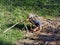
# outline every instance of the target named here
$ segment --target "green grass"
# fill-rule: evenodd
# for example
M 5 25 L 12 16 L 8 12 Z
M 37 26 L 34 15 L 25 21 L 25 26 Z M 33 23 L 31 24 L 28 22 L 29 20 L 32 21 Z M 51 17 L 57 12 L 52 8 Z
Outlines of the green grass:
M 14 12 L 10 12 L 5 9 L 5 8 L 1 6 L 0 9 L 0 45 L 14 45 L 14 43 L 18 40 L 22 39 L 23 37 L 23 32 L 21 30 L 21 28 L 20 30 L 17 26 L 17 28 L 13 28 L 8 31 L 5 33 L 3 33 L 6 29 L 10 27 L 14 24 L 21 20 L 21 16 L 25 14 L 23 14 L 21 13 L 21 9 L 20 11 L 19 8 L 14 10 Z M 18 12 L 17 13 L 17 11 L 18 11 Z M 12 25 L 11 26 L 11 24 L 12 24 Z
M 22 7 L 18 6 L 4 5 L 0 4 L 0 45 L 14 45 L 16 41 L 22 39 L 23 37 L 23 32 L 20 30 L 24 29 L 22 27 L 24 26 L 20 25 L 21 23 L 18 24 L 18 26 L 11 29 L 4 34 L 3 32 L 8 28 L 12 26 L 10 25 L 12 25 L 24 19 L 25 20 L 26 20 L 29 13 L 38 14 L 40 16 L 42 16 L 48 19 L 55 19 L 53 17 L 55 16 L 50 16 L 53 14 L 48 15 L 46 14 L 48 11 L 48 9 L 44 8 L 46 9 L 44 9 L 37 7 L 33 8 L 33 6 L 31 7 L 32 6 L 28 7 L 30 5 L 26 6 L 21 6 Z M 33 4 L 32 2 L 31 6 Z M 49 11 L 50 13 L 52 12 L 50 11 Z M 27 1 L 26 4 L 25 5 L 27 4 Z M 1 1 L 2 1 L 3 0 L 1 0 Z M 15 1 L 16 1 L 17 0 L 15 0 Z M 36 3 L 36 2 L 35 1 L 35 3 Z M 30 3 L 28 3 L 28 4 L 29 4 Z
M 22 35 L 21 32 L 15 31 L 11 31 L 11 32 L 4 34 L 0 34 L 0 41 L 4 41 L 2 42 L 0 42 L 0 44 L 3 43 L 4 44 L 5 43 L 9 43 L 14 44 L 15 42 L 16 41 L 22 39 Z

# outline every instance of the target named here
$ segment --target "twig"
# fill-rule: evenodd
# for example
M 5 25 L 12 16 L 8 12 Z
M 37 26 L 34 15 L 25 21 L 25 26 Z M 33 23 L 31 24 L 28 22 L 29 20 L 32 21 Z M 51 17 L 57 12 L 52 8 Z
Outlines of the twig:
M 24 23 L 25 27 L 28 33 L 28 29 L 26 23 L 25 25 L 25 21 Z
M 46 41 L 44 45 L 47 45 L 48 43 L 48 41 Z
M 3 33 L 5 33 L 18 24 L 20 22 L 17 22 L 17 23 L 13 25 L 4 31 Z

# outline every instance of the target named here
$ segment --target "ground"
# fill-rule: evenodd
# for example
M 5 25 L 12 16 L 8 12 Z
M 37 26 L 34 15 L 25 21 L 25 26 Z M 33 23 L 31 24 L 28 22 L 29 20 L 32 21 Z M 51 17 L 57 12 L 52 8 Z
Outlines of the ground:
M 33 33 L 28 31 L 28 32 L 25 32 L 24 38 L 21 40 L 16 41 L 16 45 L 60 45 L 60 29 L 57 28 L 57 29 L 53 30 L 50 29 L 49 30 L 46 30 L 46 32 L 43 31 L 43 32 L 39 32 L 39 31 Z M 60 24 L 60 20 L 58 18 L 56 18 L 55 22 L 53 23 L 54 20 L 50 22 L 53 23 L 54 26 L 54 23 L 56 23 L 57 20 L 58 24 L 56 24 L 60 26 L 59 24 Z M 46 33 L 46 32 L 50 32 L 51 31 L 52 33 Z M 36 33 L 38 33 L 37 35 Z M 50 31 L 49 30 L 50 30 Z
M 26 18 L 27 19 L 28 14 L 31 13 L 36 14 L 45 18 L 50 19 L 56 19 L 54 17 L 58 16 L 59 18 L 60 14 L 60 0 L 0 0 L 0 45 L 15 45 L 17 42 L 21 42 L 19 40 L 23 39 L 24 36 L 23 35 L 27 33 L 24 33 L 25 28 L 24 24 L 28 23 L 27 22 L 25 23 L 23 22 Z M 17 22 L 21 22 L 20 23 L 13 28 L 8 31 L 5 33 L 3 33 L 6 29 L 17 23 Z M 53 32 L 56 33 L 60 31 L 55 32 L 57 31 Z M 22 20 L 22 24 L 21 21 L 21 19 Z M 59 25 L 58 29 L 60 27 Z M 17 44 L 21 45 L 19 43 Z M 58 21 L 53 21 L 56 22 Z M 58 19 L 58 18 L 57 17 L 57 19 Z M 48 31 L 47 30 L 47 32 L 48 32 Z

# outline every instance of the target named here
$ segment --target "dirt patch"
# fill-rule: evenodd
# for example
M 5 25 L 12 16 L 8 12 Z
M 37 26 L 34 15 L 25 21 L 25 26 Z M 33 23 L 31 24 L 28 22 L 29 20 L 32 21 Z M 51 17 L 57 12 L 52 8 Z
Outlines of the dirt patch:
M 55 26 L 55 29 L 53 29 L 49 27 L 44 30 L 41 32 L 40 31 L 34 32 L 33 33 L 28 31 L 29 32 L 25 32 L 24 36 L 25 37 L 21 40 L 16 41 L 16 45 L 60 45 L 60 18 L 56 18 L 56 20 L 46 20 L 53 26 Z

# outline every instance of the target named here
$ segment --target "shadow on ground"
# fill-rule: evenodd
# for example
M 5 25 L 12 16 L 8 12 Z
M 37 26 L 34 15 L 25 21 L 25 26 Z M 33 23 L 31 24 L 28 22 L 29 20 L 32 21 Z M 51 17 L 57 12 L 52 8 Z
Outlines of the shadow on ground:
M 16 45 L 8 42 L 5 42 L 1 40 L 0 41 L 0 45 Z
M 28 28 L 28 32 L 29 30 L 30 32 L 32 27 L 34 30 L 35 26 L 30 26 L 30 24 L 24 25 L 26 24 L 20 23 L 22 24 L 18 24 L 12 28 L 15 29 L 17 28 L 18 29 L 27 31 Z M 6 25 L 8 28 L 14 25 L 15 24 L 6 24 Z M 27 30 L 26 28 L 27 26 Z
M 16 29 L 21 29 L 21 31 L 24 27 L 24 24 L 18 24 L 14 26 L 13 29 L 18 28 Z M 14 25 L 15 24 L 6 24 L 7 27 L 10 27 Z

